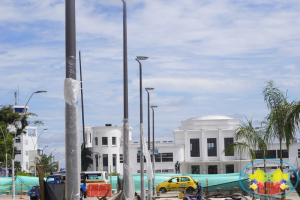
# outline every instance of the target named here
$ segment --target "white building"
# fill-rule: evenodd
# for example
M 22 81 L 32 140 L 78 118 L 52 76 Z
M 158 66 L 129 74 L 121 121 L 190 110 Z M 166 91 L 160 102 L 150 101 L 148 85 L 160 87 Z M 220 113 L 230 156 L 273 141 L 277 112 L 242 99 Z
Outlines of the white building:
M 175 173 L 174 166 L 175 162 L 179 161 L 181 165 L 180 173 L 190 173 L 211 174 L 234 173 L 240 172 L 245 166 L 251 162 L 247 153 L 238 154 L 237 152 L 227 153 L 222 153 L 225 147 L 234 142 L 234 134 L 239 125 L 239 119 L 234 119 L 226 116 L 216 115 L 207 115 L 191 118 L 181 122 L 182 124 L 178 130 L 173 131 L 174 137 L 174 141 L 155 141 L 155 165 L 156 173 Z M 92 147 L 94 163 L 90 170 L 102 170 L 116 172 L 122 174 L 123 168 L 122 127 L 108 125 L 101 127 L 87 127 L 86 131 L 87 147 Z M 300 148 L 300 140 L 295 140 L 288 152 L 283 144 L 283 160 L 296 168 L 299 166 Z M 140 160 L 139 151 L 140 143 L 132 141 L 132 128 L 130 128 L 130 164 L 134 174 L 140 173 Z M 269 154 L 268 158 L 279 158 L 279 143 L 274 143 L 269 145 Z M 259 158 L 259 153 L 256 157 Z

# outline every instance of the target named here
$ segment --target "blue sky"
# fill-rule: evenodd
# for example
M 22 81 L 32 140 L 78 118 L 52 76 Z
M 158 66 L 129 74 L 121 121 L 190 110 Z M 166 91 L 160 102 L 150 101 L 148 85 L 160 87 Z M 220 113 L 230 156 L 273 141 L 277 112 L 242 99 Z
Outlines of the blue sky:
M 283 1 L 279 0 L 221 0 L 209 1 L 187 0 L 183 1 L 165 0 L 127 0 L 128 44 L 129 112 L 129 122 L 133 129 L 133 140 L 139 140 L 139 77 L 138 64 L 135 60 L 135 56 L 148 56 L 149 60 L 143 61 L 143 86 L 156 88 L 151 93 L 151 104 L 160 106 L 155 111 L 156 136 L 158 140 L 170 140 L 173 136 L 173 130 L 178 129 L 182 121 L 199 115 L 218 114 L 240 119 L 251 118 L 258 124 L 269 112 L 263 100 L 262 91 L 266 81 L 273 79 L 282 91 L 288 91 L 289 100 L 299 99 L 300 72 L 299 68 L 300 54 L 300 2 L 296 0 Z M 32 92 L 39 90 L 48 90 L 46 94 L 36 94 L 29 103 L 30 111 L 39 115 L 36 119 L 44 120 L 45 126 L 39 128 L 39 133 L 44 127 L 49 129 L 42 134 L 39 143 L 40 147 L 50 146 L 44 150 L 49 153 L 56 148 L 57 157 L 64 167 L 64 107 L 63 86 L 65 75 L 65 1 L 59 0 L 28 0 L 26 1 L 2 1 L 0 5 L 0 76 L 2 84 L 0 84 L 1 105 L 14 104 L 14 91 L 19 88 L 19 104 L 24 105 Z M 121 0 L 91 0 L 89 1 L 76 1 L 76 22 L 77 52 L 81 49 L 82 57 L 85 118 L 85 125 L 102 126 L 108 123 L 121 126 L 123 117 L 123 61 L 122 4 Z M 147 130 L 147 93 L 143 90 L 144 108 L 144 129 Z M 81 113 L 81 101 L 77 104 Z

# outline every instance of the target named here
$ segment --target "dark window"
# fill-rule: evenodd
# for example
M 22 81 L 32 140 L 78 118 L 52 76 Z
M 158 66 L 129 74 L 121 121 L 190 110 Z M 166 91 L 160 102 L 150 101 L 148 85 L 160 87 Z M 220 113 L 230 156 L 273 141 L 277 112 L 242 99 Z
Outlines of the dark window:
M 161 173 L 161 170 L 155 170 L 155 173 Z
M 258 150 L 254 150 L 255 155 L 255 159 L 263 159 L 263 156 L 262 151 Z
M 289 154 L 288 150 L 282 150 L 282 158 L 289 158 Z M 277 158 L 280 158 L 280 150 L 277 150 Z
M 230 164 L 226 165 L 226 173 L 234 173 L 234 165 Z
M 217 151 L 216 142 L 216 138 L 207 138 L 207 144 L 208 152 L 208 156 L 217 156 Z
M 157 153 L 159 154 L 155 154 L 155 162 L 161 162 L 161 153 Z
M 120 163 L 123 163 L 123 154 L 120 154 Z
M 191 169 L 192 174 L 200 174 L 200 166 L 198 165 L 193 165 L 192 164 Z
M 95 157 L 96 171 L 100 170 L 99 169 L 99 159 L 98 161 L 99 157 L 98 159 L 98 154 L 96 154 Z
M 108 171 L 108 154 L 103 154 L 103 169 L 104 171 Z
M 21 154 L 21 150 L 17 150 L 17 154 Z
M 95 137 L 95 145 L 98 145 L 98 137 Z
M 108 145 L 108 138 L 106 137 L 102 137 L 102 145 Z
M 298 149 L 298 158 L 300 158 L 300 149 Z
M 112 137 L 112 145 L 116 145 L 116 137 Z
M 233 143 L 233 138 L 224 138 L 224 146 L 225 148 L 229 146 L 229 145 Z M 234 151 L 233 150 L 231 151 L 225 151 L 225 156 L 234 156 Z
M 167 173 L 168 171 L 168 169 L 162 169 L 163 174 L 164 173 Z
M 208 168 L 208 174 L 218 174 L 217 169 L 217 165 L 209 165 Z
M 21 143 L 21 139 L 20 138 L 16 138 L 15 141 L 17 143 Z
M 173 153 L 162 153 L 162 162 L 173 162 Z
M 268 150 L 267 153 L 266 158 L 276 158 L 276 150 Z
M 14 108 L 14 112 L 17 113 L 23 113 L 24 109 L 25 108 Z M 27 110 L 27 109 L 26 108 L 26 110 Z
M 200 157 L 200 152 L 199 143 L 199 139 L 190 139 L 190 156 L 193 157 Z
M 140 163 L 140 154 L 137 154 L 137 162 Z M 144 164 L 146 161 L 146 159 L 144 155 Z
M 113 154 L 113 172 L 116 172 L 116 168 L 117 156 L 116 154 Z

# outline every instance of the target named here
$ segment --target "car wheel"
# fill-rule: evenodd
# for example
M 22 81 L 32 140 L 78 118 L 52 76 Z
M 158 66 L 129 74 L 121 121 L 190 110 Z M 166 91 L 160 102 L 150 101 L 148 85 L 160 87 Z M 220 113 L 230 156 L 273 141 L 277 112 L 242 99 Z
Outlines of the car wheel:
M 162 193 L 166 193 L 167 191 L 167 189 L 163 187 L 158 190 L 162 192 Z
M 185 190 L 188 192 L 193 192 L 194 190 L 194 188 L 190 187 L 189 187 Z

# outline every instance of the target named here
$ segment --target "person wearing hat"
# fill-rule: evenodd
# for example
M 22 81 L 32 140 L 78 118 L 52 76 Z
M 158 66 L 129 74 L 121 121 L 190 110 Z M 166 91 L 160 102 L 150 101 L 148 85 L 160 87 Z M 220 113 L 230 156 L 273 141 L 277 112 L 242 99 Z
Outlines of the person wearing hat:
M 202 192 L 202 187 L 200 182 L 196 180 L 194 180 L 194 184 L 195 183 L 197 187 L 196 186 L 197 190 L 197 199 L 201 199 L 200 200 L 202 199 L 202 194 L 203 190 Z

